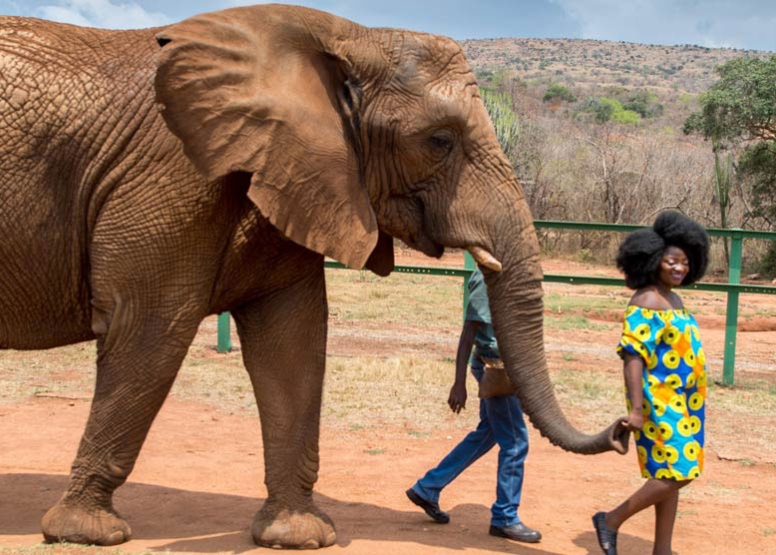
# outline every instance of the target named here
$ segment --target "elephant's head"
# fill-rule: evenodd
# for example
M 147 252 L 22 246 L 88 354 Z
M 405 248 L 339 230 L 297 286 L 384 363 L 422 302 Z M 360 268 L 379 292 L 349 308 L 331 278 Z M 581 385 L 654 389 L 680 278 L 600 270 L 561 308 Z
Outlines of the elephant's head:
M 628 448 L 617 423 L 594 437 L 578 433 L 566 420 L 558 406 L 547 371 L 543 345 L 542 275 L 532 218 L 522 190 L 498 142 L 471 71 L 458 44 L 447 38 L 399 30 L 368 28 L 315 10 L 286 6 L 256 6 L 200 15 L 165 29 L 156 36 L 161 47 L 155 85 L 166 123 L 183 143 L 186 154 L 203 174 L 212 180 L 236 171 L 252 175 L 249 196 L 265 217 L 293 241 L 356 268 L 367 267 L 384 276 L 393 269 L 392 236 L 429 255 L 440 256 L 445 247 L 467 248 L 484 270 L 489 290 L 495 327 L 505 362 L 533 424 L 552 442 L 570 451 L 585 453 Z

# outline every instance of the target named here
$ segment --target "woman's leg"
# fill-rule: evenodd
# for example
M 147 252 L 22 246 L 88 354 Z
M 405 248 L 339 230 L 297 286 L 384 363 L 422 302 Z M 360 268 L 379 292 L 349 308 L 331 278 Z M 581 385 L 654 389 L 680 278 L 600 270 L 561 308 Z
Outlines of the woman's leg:
M 680 482 L 673 482 L 676 486 L 666 498 L 655 504 L 655 538 L 654 542 L 653 555 L 672 555 L 672 537 L 678 504 L 679 494 L 679 489 L 689 484 L 689 480 Z
M 616 530 L 631 516 L 652 505 L 656 505 L 656 544 L 658 539 L 658 526 L 661 533 L 661 540 L 667 531 L 670 544 L 670 536 L 672 532 L 678 498 L 678 490 L 690 483 L 690 481 L 679 481 L 664 479 L 649 479 L 643 486 L 616 508 L 606 514 L 605 525 L 612 530 Z M 666 526 L 666 522 L 670 518 L 670 526 Z

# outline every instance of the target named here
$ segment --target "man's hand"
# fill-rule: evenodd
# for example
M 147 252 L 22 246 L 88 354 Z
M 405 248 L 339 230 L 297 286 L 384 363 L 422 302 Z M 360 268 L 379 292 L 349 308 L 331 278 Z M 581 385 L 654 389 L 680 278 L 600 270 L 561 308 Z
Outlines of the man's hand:
M 460 383 L 456 382 L 451 388 L 448 401 L 448 404 L 454 413 L 459 414 L 461 410 L 465 408 L 467 397 L 467 391 L 465 381 Z
M 483 324 L 481 322 L 473 320 L 465 320 L 461 333 L 456 354 L 455 375 L 454 383 L 451 389 L 448 400 L 448 404 L 454 413 L 459 414 L 461 410 L 465 408 L 467 398 L 466 383 L 468 365 L 476 333 Z

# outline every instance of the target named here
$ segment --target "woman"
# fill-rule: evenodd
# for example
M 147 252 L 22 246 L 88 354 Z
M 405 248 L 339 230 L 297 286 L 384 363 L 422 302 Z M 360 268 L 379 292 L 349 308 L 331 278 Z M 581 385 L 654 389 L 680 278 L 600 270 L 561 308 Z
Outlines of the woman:
M 627 286 L 635 291 L 625 312 L 623 332 L 617 351 L 623 360 L 624 378 L 627 391 L 628 418 L 624 425 L 634 432 L 640 469 L 646 483 L 619 506 L 608 512 L 599 512 L 592 516 L 599 544 L 606 555 L 616 555 L 617 531 L 626 520 L 647 507 L 654 506 L 656 519 L 653 555 L 671 555 L 671 543 L 680 490 L 701 474 L 704 460 L 705 404 L 707 378 L 704 353 L 696 320 L 685 308 L 674 288 L 693 283 L 702 277 L 707 267 L 709 246 L 707 233 L 699 224 L 676 212 L 664 212 L 657 218 L 652 228 L 642 229 L 628 235 L 621 245 L 616 264 L 624 273 Z

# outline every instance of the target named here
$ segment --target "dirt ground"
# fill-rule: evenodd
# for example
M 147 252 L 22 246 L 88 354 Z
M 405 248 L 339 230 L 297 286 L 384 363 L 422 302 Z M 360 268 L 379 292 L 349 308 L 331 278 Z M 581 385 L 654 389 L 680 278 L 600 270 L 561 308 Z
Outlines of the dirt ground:
M 341 430 L 324 424 L 321 435 L 321 469 L 315 499 L 337 524 L 338 541 L 324 553 L 358 555 L 406 553 L 423 555 L 501 553 L 564 555 L 600 553 L 589 518 L 596 511 L 614 506 L 641 484 L 633 450 L 627 455 L 606 454 L 590 457 L 568 454 L 552 446 L 533 429 L 520 515 L 526 523 L 542 531 L 543 540 L 536 545 L 519 544 L 487 535 L 495 484 L 496 449 L 472 466 L 444 492 L 440 505 L 452 515 L 450 525 L 436 525 L 406 499 L 404 491 L 455 444 L 467 430 L 443 420 L 430 433 L 414 434 L 409 423 Z M 120 548 L 126 552 L 252 553 L 260 550 L 251 543 L 249 523 L 266 495 L 257 418 L 243 412 L 228 413 L 208 403 L 172 398 L 167 401 L 153 427 L 129 482 L 116 495 L 116 507 L 132 525 L 134 538 Z M 724 422 L 715 419 L 714 396 L 710 399 L 710 437 L 705 475 L 681 494 L 673 551 L 683 555 L 776 554 L 776 449 L 772 448 L 774 415 L 754 415 Z M 33 397 L 20 402 L 0 403 L 0 552 L 18 552 L 40 544 L 39 519 L 61 494 L 88 413 L 89 401 L 82 398 Z M 423 330 L 379 327 L 382 339 L 377 343 L 344 324 L 332 324 L 329 356 L 350 356 L 365 352 L 434 351 L 453 356 L 456 337 L 451 334 L 415 344 L 406 338 Z M 737 376 L 755 377 L 763 383 L 776 383 L 776 334 L 772 319 L 764 318 L 739 334 Z M 563 352 L 611 353 L 618 331 L 547 329 L 546 340 L 549 360 L 587 371 L 597 364 L 595 356 L 561 357 Z M 653 514 L 647 510 L 627 523 L 620 532 L 620 554 L 650 554 Z M 701 321 L 712 374 L 720 372 L 724 333 L 721 315 Z M 590 272 L 569 262 L 548 263 L 544 271 L 584 274 Z M 760 296 L 745 302 L 776 305 L 775 297 Z M 472 426 L 476 423 L 476 410 L 467 411 Z M 716 388 L 713 395 L 725 396 L 729 390 Z M 546 289 L 563 292 L 567 286 L 556 285 Z M 695 302 L 722 302 L 697 296 Z M 63 546 L 54 551 L 76 552 Z

